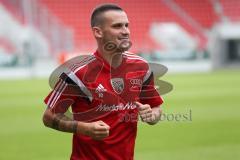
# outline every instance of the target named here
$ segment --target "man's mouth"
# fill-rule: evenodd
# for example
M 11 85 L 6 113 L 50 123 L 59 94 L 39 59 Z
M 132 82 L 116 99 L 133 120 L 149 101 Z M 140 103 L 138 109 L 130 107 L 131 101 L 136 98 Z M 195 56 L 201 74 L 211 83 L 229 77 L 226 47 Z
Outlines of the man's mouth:
M 119 48 L 120 48 L 125 51 L 129 49 L 132 45 L 131 41 L 130 41 L 129 37 L 123 37 L 119 38 L 120 43 L 119 41 L 120 45 L 119 43 Z
M 124 37 L 122 38 L 117 38 L 120 40 L 129 40 L 129 37 Z

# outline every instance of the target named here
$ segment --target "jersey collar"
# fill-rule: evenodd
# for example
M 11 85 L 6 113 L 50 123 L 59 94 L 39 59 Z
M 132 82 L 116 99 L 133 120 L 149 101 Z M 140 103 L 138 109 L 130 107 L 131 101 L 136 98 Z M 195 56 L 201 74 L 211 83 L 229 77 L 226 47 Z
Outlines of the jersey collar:
M 120 64 L 121 65 L 116 68 L 111 67 L 110 65 L 102 56 L 98 51 L 95 51 L 94 56 L 95 54 L 95 57 L 101 60 L 104 65 L 104 67 L 108 70 L 112 70 L 113 69 L 114 70 L 123 68 L 122 67 L 125 60 L 123 55 L 122 59 L 122 63 Z

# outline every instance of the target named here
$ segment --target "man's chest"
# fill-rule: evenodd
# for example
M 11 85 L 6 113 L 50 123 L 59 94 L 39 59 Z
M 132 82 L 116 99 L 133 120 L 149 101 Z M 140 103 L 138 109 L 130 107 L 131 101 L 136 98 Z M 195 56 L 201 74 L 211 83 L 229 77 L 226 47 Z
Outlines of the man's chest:
M 110 71 L 106 70 L 102 70 L 97 73 L 92 72 L 88 75 L 85 75 L 86 80 L 84 84 L 85 84 L 86 88 L 91 92 L 92 99 L 96 101 L 98 101 L 105 104 L 116 104 L 121 103 L 126 104 L 126 103 L 135 101 L 138 98 L 141 91 L 142 83 L 144 75 L 143 74 L 139 74 L 136 72 L 129 72 L 126 70 L 118 70 Z
M 105 71 L 97 74 L 92 74 L 90 78 L 88 75 L 84 76 L 89 78 L 82 81 L 84 85 L 89 92 L 91 96 L 91 101 L 87 105 L 83 105 L 83 103 L 78 103 L 77 107 L 75 107 L 75 112 L 83 112 L 85 113 L 90 111 L 91 115 L 86 117 L 94 117 L 95 120 L 97 117 L 101 117 L 110 113 L 116 113 L 121 114 L 118 117 L 122 114 L 131 113 L 136 111 L 136 106 L 134 102 L 138 99 L 141 91 L 142 81 L 142 77 L 130 76 L 125 72 L 122 71 L 117 73 L 117 72 L 110 73 L 110 72 Z M 97 75 L 93 79 L 92 75 Z M 110 112 L 115 111 L 117 112 Z

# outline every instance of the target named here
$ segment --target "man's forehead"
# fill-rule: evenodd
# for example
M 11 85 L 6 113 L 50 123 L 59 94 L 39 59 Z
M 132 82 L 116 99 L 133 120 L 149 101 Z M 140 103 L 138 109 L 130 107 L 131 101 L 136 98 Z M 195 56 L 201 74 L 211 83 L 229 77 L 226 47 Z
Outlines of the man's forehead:
M 107 11 L 103 13 L 103 18 L 109 22 L 112 23 L 128 23 L 128 19 L 127 14 L 123 11 L 109 10 L 111 11 Z

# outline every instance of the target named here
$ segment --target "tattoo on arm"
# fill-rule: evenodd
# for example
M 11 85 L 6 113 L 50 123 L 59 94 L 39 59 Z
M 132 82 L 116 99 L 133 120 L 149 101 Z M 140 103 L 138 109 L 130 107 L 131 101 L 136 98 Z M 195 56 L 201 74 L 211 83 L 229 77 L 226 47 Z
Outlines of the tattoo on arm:
M 77 131 L 77 121 L 75 121 L 63 114 L 55 114 L 53 119 L 51 128 L 61 131 L 65 132 L 76 133 Z

